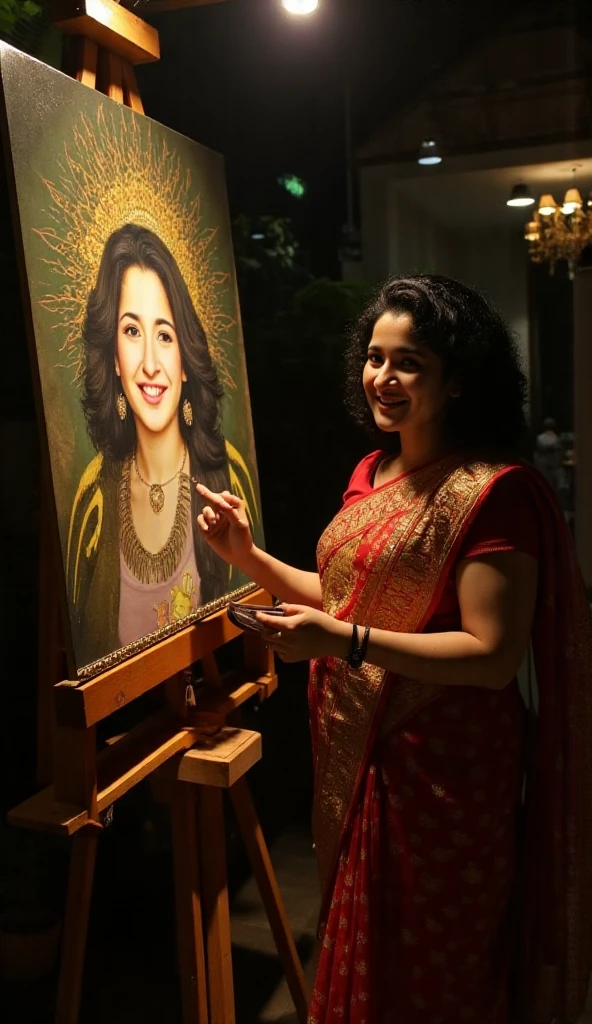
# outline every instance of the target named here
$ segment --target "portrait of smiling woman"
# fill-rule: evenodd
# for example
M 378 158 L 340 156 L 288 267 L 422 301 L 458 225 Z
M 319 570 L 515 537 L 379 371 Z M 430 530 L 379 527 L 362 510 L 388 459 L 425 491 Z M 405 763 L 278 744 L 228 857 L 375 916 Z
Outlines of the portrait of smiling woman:
M 209 351 L 206 336 L 176 262 L 160 237 L 145 228 L 129 223 L 111 234 L 105 245 L 94 288 L 88 298 L 83 333 L 85 363 L 82 403 L 89 436 L 97 454 L 83 475 L 73 507 L 68 538 L 67 576 L 70 604 L 80 628 L 79 647 L 88 663 L 186 617 L 228 591 L 229 569 L 204 540 L 195 524 L 202 500 L 190 483 L 192 476 L 217 489 L 229 488 L 229 452 L 220 428 L 220 405 L 223 392 Z

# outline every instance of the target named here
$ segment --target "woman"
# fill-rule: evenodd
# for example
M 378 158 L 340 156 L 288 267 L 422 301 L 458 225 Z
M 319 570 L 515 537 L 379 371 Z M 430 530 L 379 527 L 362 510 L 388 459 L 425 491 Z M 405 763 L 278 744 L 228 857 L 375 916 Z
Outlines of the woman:
M 98 454 L 83 475 L 73 507 L 67 553 L 69 597 L 80 626 L 76 638 L 79 661 L 88 663 L 180 619 L 228 591 L 228 569 L 197 530 L 196 517 L 203 503 L 189 483 L 193 474 L 217 489 L 229 487 L 228 449 L 220 429 L 220 404 L 223 393 L 208 348 L 206 336 L 176 262 L 160 238 L 145 228 L 130 223 L 111 234 L 105 246 L 95 285 L 88 299 L 83 335 L 85 358 L 83 406 L 90 438 Z
M 207 503 L 198 521 L 203 535 L 214 549 L 287 603 L 279 632 L 276 619 L 261 613 L 272 647 L 286 661 L 312 658 L 310 701 L 315 764 L 314 834 L 322 881 L 321 948 L 309 1023 L 434 1024 L 575 1021 L 582 1010 L 591 963 L 590 874 L 592 859 L 589 671 L 590 616 L 564 522 L 545 480 L 516 458 L 524 427 L 524 383 L 512 340 L 500 317 L 472 289 L 438 276 L 394 279 L 384 287 L 353 328 L 349 356 L 349 392 L 354 414 L 379 437 L 380 447 L 354 470 L 341 510 L 318 542 L 318 575 L 286 566 L 254 547 L 240 500 L 199 487 Z M 538 686 L 538 712 L 533 742 L 515 677 L 532 638 Z

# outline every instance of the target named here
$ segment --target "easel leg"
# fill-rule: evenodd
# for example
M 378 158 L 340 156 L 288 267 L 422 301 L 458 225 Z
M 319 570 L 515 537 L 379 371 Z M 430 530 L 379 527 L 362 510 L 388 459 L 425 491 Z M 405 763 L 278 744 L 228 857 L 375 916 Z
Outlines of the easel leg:
M 203 908 L 206 942 L 210 1024 L 234 1024 L 235 1020 L 229 909 L 227 884 L 223 806 L 221 789 L 203 785 L 200 795 L 198 817 L 199 837 L 201 848 Z
M 96 88 L 98 49 L 97 43 L 86 37 L 77 36 L 70 39 L 70 45 L 66 55 L 63 70 L 83 84 L 92 89 Z
M 249 789 L 246 776 L 242 776 L 229 790 L 241 834 L 247 850 L 286 978 L 299 1020 L 306 1024 L 310 996 L 302 967 L 293 939 L 265 841 Z
M 89 916 L 98 837 L 98 833 L 94 829 L 87 831 L 83 830 L 73 837 L 63 938 L 56 1016 L 56 1024 L 78 1024 L 79 1009 Z
M 110 98 L 123 105 L 124 99 L 123 74 L 123 59 L 110 51 L 103 49 L 99 51 L 98 72 L 98 88 L 102 91 Z
M 124 103 L 136 112 L 144 114 L 144 110 L 132 65 L 124 61 L 123 71 Z
M 197 827 L 197 802 L 199 798 L 199 788 L 181 783 L 177 789 L 177 794 L 171 805 L 179 965 L 181 978 L 184 1024 L 208 1024 L 207 994 L 198 856 Z

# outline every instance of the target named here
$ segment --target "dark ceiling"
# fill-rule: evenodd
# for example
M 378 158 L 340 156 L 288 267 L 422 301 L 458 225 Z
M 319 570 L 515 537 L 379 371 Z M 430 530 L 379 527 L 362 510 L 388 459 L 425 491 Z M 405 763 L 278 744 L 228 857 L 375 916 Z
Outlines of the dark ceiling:
M 352 91 L 354 142 L 360 142 L 435 77 L 440 69 L 459 58 L 522 9 L 530 10 L 533 17 L 572 22 L 584 31 L 590 20 L 590 0 L 582 4 L 573 0 L 464 0 L 321 0 L 318 14 L 304 19 L 291 18 L 281 7 L 280 0 L 236 0 L 151 17 L 161 35 L 161 62 L 138 69 L 146 112 L 165 124 L 225 154 L 232 207 L 250 212 L 286 212 L 276 179 L 284 170 L 303 176 L 308 186 L 308 235 L 322 218 L 329 238 L 344 216 L 344 81 L 348 78 Z M 139 2 L 133 10 L 142 15 L 148 9 Z M 296 215 L 305 220 L 304 209 Z

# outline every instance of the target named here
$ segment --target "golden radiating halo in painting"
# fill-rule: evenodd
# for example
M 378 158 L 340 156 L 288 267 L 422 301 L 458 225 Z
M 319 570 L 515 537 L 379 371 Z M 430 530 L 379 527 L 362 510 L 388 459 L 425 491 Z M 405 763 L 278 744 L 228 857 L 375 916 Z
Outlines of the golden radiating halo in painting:
M 47 213 L 51 224 L 36 231 L 53 253 L 42 259 L 58 282 L 55 293 L 45 295 L 40 304 L 54 317 L 54 329 L 62 335 L 60 350 L 64 366 L 72 369 L 75 381 L 80 381 L 84 367 L 82 336 L 87 299 L 94 285 L 106 241 L 115 230 L 130 222 L 158 234 L 176 261 L 206 333 L 209 348 L 224 387 L 235 388 L 230 368 L 230 332 L 237 322 L 224 311 L 224 296 L 229 286 L 230 274 L 215 269 L 216 229 L 202 226 L 201 198 L 192 187 L 191 174 L 165 140 L 155 139 L 150 120 L 127 116 L 117 108 L 108 112 L 101 104 L 94 120 L 82 113 L 58 162 L 59 174 L 56 182 L 43 179 L 52 200 Z

